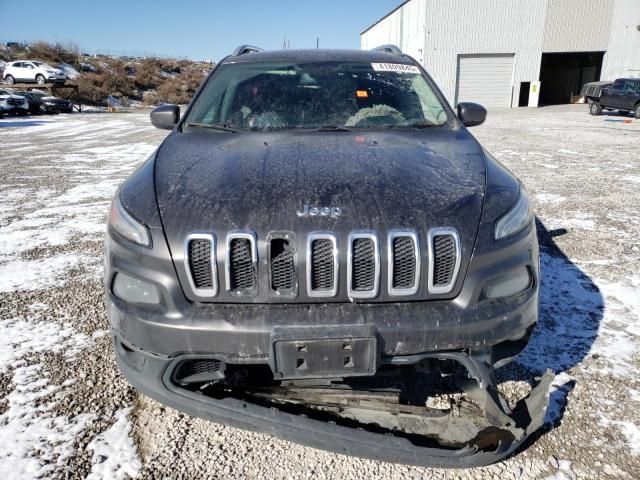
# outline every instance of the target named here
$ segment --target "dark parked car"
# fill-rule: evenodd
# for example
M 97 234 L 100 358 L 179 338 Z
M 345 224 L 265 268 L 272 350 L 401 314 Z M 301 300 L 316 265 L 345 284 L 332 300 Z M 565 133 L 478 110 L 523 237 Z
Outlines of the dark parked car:
M 590 84 L 583 86 L 583 94 L 586 98 L 589 105 L 589 110 L 592 115 L 600 115 L 603 110 L 618 110 L 624 114 L 633 113 L 636 119 L 640 119 L 640 79 L 636 78 L 624 78 L 617 79 L 611 84 L 604 85 L 599 88 L 589 88 Z
M 39 103 L 40 113 L 73 113 L 73 104 L 68 100 L 50 96 L 41 92 L 33 91 L 23 95 L 32 100 Z
M 493 370 L 511 361 L 527 344 L 538 317 L 539 255 L 533 211 L 522 184 L 481 146 L 466 128 L 483 123 L 487 112 L 478 104 L 460 103 L 454 112 L 423 67 L 391 45 L 369 51 L 311 50 L 266 52 L 244 45 L 218 64 L 202 85 L 181 118 L 179 106 L 163 105 L 151 113 L 154 126 L 173 130 L 156 151 L 116 192 L 109 215 L 105 257 L 105 289 L 117 360 L 124 375 L 137 388 L 160 402 L 201 417 L 342 453 L 411 464 L 461 467 L 491 463 L 509 454 L 543 423 L 552 375 L 549 371 L 528 397 L 511 410 L 499 393 Z M 450 394 L 459 400 L 430 404 L 439 394 Z
M 45 113 L 45 109 L 44 104 L 38 96 L 30 92 L 18 91 L 14 91 L 13 93 L 20 96 L 25 98 L 28 102 L 29 107 L 28 112 L 33 115 Z

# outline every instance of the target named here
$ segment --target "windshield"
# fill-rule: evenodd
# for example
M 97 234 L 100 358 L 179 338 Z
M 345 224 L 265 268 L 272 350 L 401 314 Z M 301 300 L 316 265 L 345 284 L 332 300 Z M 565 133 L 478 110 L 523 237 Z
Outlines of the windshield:
M 32 62 L 35 66 L 40 67 L 47 69 L 51 69 L 55 68 L 50 65 L 42 62 L 33 61 L 35 62 Z
M 449 121 L 449 117 L 428 81 L 416 66 L 404 64 L 387 64 L 356 62 L 336 62 L 323 61 L 296 64 L 271 62 L 226 64 L 218 68 L 198 98 L 185 122 L 187 126 L 208 126 L 250 131 L 333 128 L 355 129 L 360 128 L 421 128 L 442 125 Z

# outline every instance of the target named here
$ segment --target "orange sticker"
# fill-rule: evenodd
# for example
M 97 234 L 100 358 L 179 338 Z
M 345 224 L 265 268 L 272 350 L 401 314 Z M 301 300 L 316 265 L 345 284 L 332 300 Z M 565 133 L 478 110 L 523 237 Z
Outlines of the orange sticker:
M 357 98 L 368 98 L 368 91 L 364 90 L 357 90 L 356 93 Z

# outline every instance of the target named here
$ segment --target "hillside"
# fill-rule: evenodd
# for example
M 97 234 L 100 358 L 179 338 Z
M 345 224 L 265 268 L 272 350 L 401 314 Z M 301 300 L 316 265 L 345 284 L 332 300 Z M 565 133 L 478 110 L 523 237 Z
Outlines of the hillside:
M 78 84 L 81 98 L 84 103 L 95 105 L 105 105 L 108 96 L 112 96 L 124 103 L 136 101 L 149 105 L 155 105 L 159 103 L 172 103 L 183 104 L 188 102 L 204 78 L 213 67 L 211 63 L 171 59 L 121 57 L 83 54 L 78 47 L 42 42 L 38 42 L 31 44 L 11 44 L 11 46 L 0 45 L 0 71 L 6 62 L 24 59 L 44 61 L 65 71 L 72 82 Z

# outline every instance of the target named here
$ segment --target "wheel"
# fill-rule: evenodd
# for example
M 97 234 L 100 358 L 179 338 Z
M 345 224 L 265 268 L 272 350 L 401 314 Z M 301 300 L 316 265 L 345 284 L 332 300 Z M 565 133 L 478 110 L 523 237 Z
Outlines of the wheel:
M 591 115 L 599 115 L 601 114 L 603 109 L 599 102 L 594 101 L 590 106 L 589 109 Z
M 46 80 L 44 76 L 40 74 L 39 74 L 37 75 L 36 76 L 36 82 L 41 85 L 45 84 L 46 82 Z
M 636 119 L 640 119 L 640 103 L 635 106 L 634 115 L 634 116 Z
M 41 114 L 45 114 L 47 113 L 47 109 L 45 105 L 43 104 L 39 106 L 39 110 Z
M 15 80 L 13 76 L 11 75 L 6 75 L 5 77 L 5 81 L 6 83 L 11 85 L 15 83 Z

